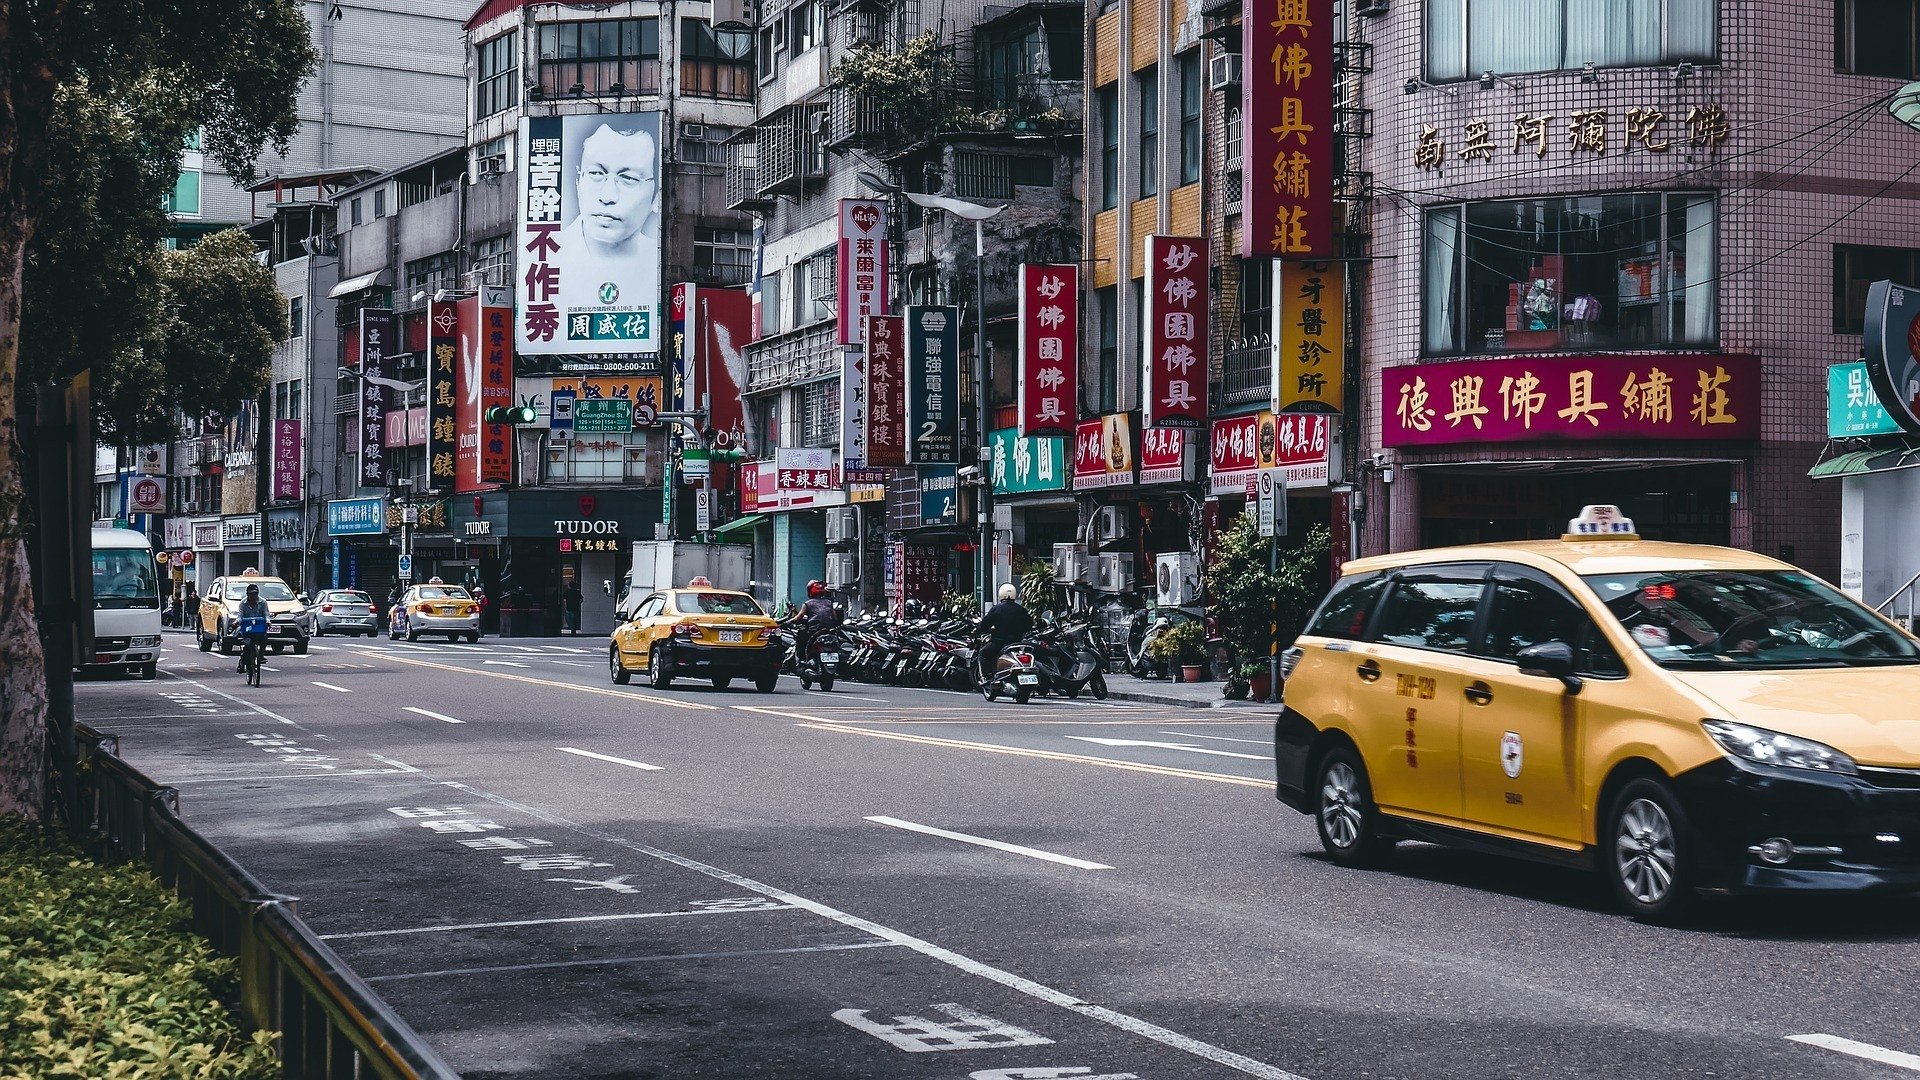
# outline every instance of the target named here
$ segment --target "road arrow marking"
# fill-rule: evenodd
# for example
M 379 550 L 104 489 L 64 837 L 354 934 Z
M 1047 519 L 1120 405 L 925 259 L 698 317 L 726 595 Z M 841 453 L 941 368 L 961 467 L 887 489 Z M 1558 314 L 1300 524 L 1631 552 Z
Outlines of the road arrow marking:
M 1153 748 L 1191 752 L 1201 754 L 1261 761 L 1271 760 L 1271 755 L 1261 755 L 1237 753 L 1176 743 L 1083 736 L 1065 736 L 1065 738 L 1111 747 L 1134 747 Z
M 482 665 L 507 666 L 524 669 L 529 666 L 525 664 L 511 661 L 497 660 L 490 660 L 482 660 Z

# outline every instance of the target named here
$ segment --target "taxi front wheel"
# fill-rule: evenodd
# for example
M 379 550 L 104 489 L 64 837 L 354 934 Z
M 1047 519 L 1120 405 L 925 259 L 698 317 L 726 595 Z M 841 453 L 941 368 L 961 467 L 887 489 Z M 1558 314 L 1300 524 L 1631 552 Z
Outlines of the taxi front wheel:
M 1668 924 L 1682 920 L 1696 903 L 1692 836 L 1683 808 L 1664 783 L 1644 776 L 1625 783 L 1613 798 L 1602 838 L 1603 865 L 1610 885 L 1623 906 L 1638 921 Z
M 1323 846 L 1333 861 L 1342 866 L 1376 866 L 1391 852 L 1393 841 L 1381 835 L 1378 829 L 1378 812 L 1373 802 L 1364 766 L 1355 750 L 1345 745 L 1333 748 L 1320 761 L 1316 775 L 1316 825 Z

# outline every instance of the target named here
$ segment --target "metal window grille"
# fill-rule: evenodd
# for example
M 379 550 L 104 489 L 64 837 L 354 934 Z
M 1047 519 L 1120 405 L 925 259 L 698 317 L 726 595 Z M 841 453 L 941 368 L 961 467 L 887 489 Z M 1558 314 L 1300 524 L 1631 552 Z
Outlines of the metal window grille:
M 1013 160 L 1009 155 L 966 151 L 955 153 L 955 182 L 957 195 L 963 198 L 1009 199 L 1013 197 Z
M 808 384 L 801 388 L 802 436 L 804 445 L 811 447 L 837 446 L 839 442 L 840 412 L 839 387 L 836 381 L 822 381 Z
M 751 280 L 752 252 L 750 238 L 745 230 L 703 226 L 696 226 L 694 232 L 694 275 L 700 282 L 721 285 L 739 285 Z

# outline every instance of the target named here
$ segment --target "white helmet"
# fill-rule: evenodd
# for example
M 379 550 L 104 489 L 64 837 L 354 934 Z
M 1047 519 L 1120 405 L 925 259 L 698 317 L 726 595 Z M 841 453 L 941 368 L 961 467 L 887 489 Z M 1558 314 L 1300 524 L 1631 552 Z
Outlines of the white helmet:
M 1013 584 L 1007 583 L 999 587 L 998 594 L 999 601 L 1013 601 L 1017 599 L 1017 589 Z

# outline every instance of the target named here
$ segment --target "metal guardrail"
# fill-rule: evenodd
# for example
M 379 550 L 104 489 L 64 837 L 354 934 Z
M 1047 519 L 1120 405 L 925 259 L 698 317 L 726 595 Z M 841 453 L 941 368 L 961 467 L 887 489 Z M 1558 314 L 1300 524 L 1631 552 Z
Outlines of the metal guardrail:
M 291 1080 L 458 1080 L 458 1074 L 298 917 L 296 898 L 271 893 L 248 872 L 179 819 L 177 790 L 157 783 L 118 758 L 118 737 L 78 724 L 81 839 L 105 858 L 143 861 L 174 894 L 191 904 L 193 929 L 222 954 L 238 959 L 242 1017 L 255 1028 L 274 1031 L 283 1075 Z
M 1920 584 L 1920 573 L 1916 573 L 1914 577 L 1910 578 L 1902 587 L 1876 606 L 1875 610 L 1890 617 L 1895 617 L 1889 609 L 1903 595 L 1907 597 L 1906 611 L 1903 622 L 1910 629 L 1915 628 L 1916 596 L 1916 584 Z

